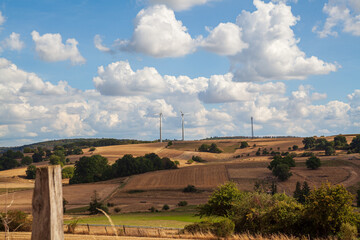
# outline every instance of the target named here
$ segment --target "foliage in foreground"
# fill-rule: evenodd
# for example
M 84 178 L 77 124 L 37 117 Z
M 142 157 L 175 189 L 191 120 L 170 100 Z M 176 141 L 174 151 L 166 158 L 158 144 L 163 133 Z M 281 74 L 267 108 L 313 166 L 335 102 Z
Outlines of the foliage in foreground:
M 359 213 L 355 212 L 353 207 L 351 206 L 353 197 L 342 185 L 331 186 L 330 184 L 323 184 L 320 188 L 312 190 L 307 197 L 304 204 L 300 203 L 295 199 L 284 194 L 269 194 L 256 192 L 252 193 L 239 191 L 234 183 L 228 183 L 219 187 L 209 198 L 208 203 L 199 207 L 199 216 L 219 216 L 230 219 L 235 225 L 235 233 L 242 233 L 248 232 L 252 234 L 275 234 L 308 235 L 312 237 L 325 237 L 330 235 L 349 234 L 353 233 L 353 226 L 359 227 Z
M 11 210 L 6 213 L 8 214 L 2 213 L 0 213 L 0 231 L 12 231 L 10 232 L 17 231 L 31 231 L 31 227 L 32 221 L 28 218 L 28 214 L 18 210 Z

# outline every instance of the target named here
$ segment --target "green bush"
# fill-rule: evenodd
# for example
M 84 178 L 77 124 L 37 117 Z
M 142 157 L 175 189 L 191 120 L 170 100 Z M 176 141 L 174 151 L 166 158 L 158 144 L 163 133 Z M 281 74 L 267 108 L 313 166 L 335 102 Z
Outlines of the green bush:
M 167 145 L 168 147 L 173 145 L 173 142 L 171 141 L 169 141 Z
M 240 145 L 240 147 L 241 149 L 249 147 L 249 145 L 246 141 L 242 141 Z
M 340 230 L 337 235 L 338 235 L 339 239 L 344 240 L 352 240 L 357 239 L 358 233 L 356 226 L 353 225 L 349 223 L 342 223 Z
M 26 171 L 26 178 L 29 179 L 35 179 L 36 175 L 36 166 L 32 165 L 29 165 Z
M 310 157 L 307 161 L 306 159 L 306 164 L 307 168 L 314 170 L 319 168 L 321 166 L 321 162 L 320 159 L 315 156 Z
M 298 145 L 293 145 L 292 149 L 295 151 L 298 150 L 299 146 L 298 148 Z
M 121 208 L 119 207 L 115 207 L 114 209 L 115 213 L 117 213 L 121 212 Z
M 234 203 L 238 202 L 241 198 L 242 194 L 241 193 L 238 189 L 236 183 L 232 182 L 230 182 L 223 185 L 220 185 L 211 195 L 207 203 L 203 205 L 200 205 L 199 210 L 199 215 L 202 216 L 209 216 L 213 215 L 222 216 L 228 216 L 229 212 L 233 206 Z
M 325 155 L 328 156 L 335 155 L 335 148 L 331 146 L 326 146 L 325 149 Z
M 96 148 L 94 147 L 90 147 L 89 151 L 91 151 L 91 152 L 96 150 Z
M 196 193 L 198 191 L 194 185 L 189 185 L 183 189 L 183 192 L 188 193 Z
M 184 226 L 184 232 L 191 233 L 189 234 L 203 233 L 207 233 L 211 232 L 212 225 L 211 222 L 207 221 L 203 221 L 201 222 L 192 224 Z
M 179 201 L 179 204 L 178 202 L 177 206 L 182 207 L 183 206 L 187 206 L 188 204 L 188 202 L 186 201 Z
M 205 160 L 204 160 L 199 156 L 192 156 L 192 160 L 196 162 L 203 163 L 201 162 L 205 162 Z
M 170 209 L 170 207 L 166 204 L 164 204 L 162 208 L 162 210 L 165 210 L 166 211 Z
M 309 195 L 306 199 L 305 210 L 305 218 L 308 225 L 305 225 L 306 229 L 310 234 L 322 236 L 330 234 L 335 234 L 339 232 L 340 228 L 343 223 L 352 223 L 354 220 L 354 210 L 352 206 L 353 196 L 350 192 L 347 191 L 345 187 L 341 185 L 336 185 L 332 186 L 328 183 L 324 184 L 319 188 L 311 191 Z
M 62 169 L 62 178 L 65 179 L 69 178 L 69 179 L 73 177 L 74 173 L 74 167 L 66 167 Z
M 201 233 L 205 234 L 206 233 L 211 233 L 218 237 L 226 238 L 230 236 L 234 233 L 235 224 L 230 219 L 226 218 L 220 218 L 216 219 L 211 219 L 203 221 L 199 223 L 189 224 L 191 225 L 186 225 L 184 228 L 184 232 L 190 233 L 192 234 Z

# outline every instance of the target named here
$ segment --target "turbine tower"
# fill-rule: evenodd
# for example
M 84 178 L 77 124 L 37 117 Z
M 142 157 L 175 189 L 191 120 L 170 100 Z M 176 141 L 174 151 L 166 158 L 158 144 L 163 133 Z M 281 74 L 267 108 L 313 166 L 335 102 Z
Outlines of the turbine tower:
M 253 117 L 251 117 L 251 126 L 252 136 L 252 140 L 254 137 L 253 124 Z
M 184 114 L 181 110 L 180 113 L 181 111 L 182 125 L 182 141 L 184 141 Z
M 162 144 L 162 114 L 163 116 L 162 112 L 159 113 L 160 121 L 160 141 Z

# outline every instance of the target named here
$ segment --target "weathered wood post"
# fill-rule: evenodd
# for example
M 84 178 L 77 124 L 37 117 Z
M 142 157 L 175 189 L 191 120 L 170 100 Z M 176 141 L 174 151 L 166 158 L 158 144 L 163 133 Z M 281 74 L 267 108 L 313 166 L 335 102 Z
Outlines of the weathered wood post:
M 36 174 L 35 186 L 33 195 L 32 204 L 33 223 L 32 226 L 32 235 L 31 240 L 64 240 L 63 221 L 63 205 L 62 186 L 61 167 L 57 164 L 52 166 L 43 167 L 37 169 Z

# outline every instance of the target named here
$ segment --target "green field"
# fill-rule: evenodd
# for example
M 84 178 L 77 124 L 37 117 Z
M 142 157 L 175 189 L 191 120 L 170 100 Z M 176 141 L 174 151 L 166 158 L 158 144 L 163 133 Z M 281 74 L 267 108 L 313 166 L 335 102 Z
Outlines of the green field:
M 115 225 L 145 226 L 157 227 L 161 227 L 182 228 L 186 225 L 196 222 L 200 221 L 200 217 L 194 216 L 194 212 L 160 212 L 156 213 L 131 213 L 112 215 L 110 216 L 112 220 Z M 103 215 L 98 215 L 96 216 L 87 217 L 79 219 L 79 224 L 102 224 L 106 225 L 110 224 L 107 218 Z M 65 224 L 72 222 L 68 220 L 69 221 L 65 221 Z

